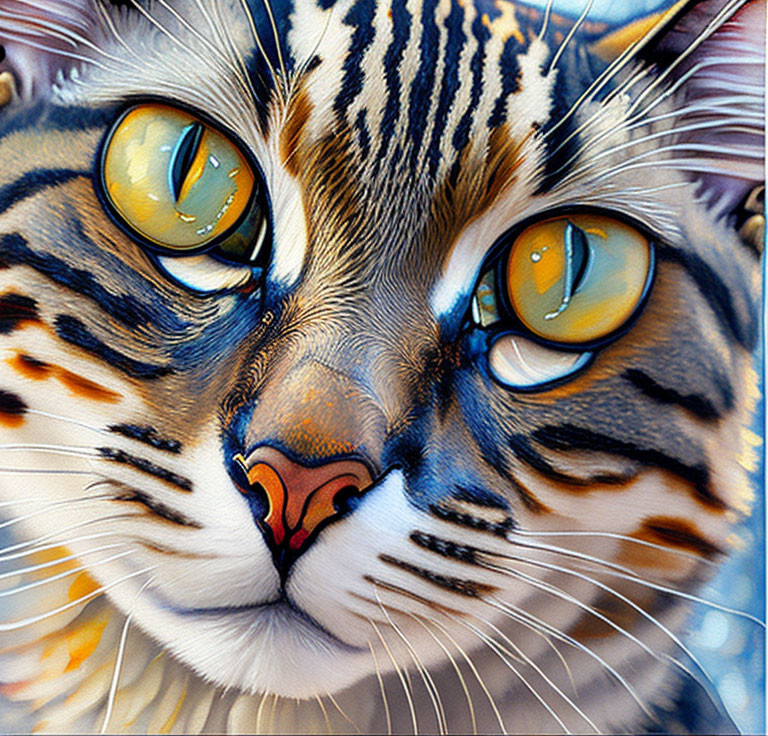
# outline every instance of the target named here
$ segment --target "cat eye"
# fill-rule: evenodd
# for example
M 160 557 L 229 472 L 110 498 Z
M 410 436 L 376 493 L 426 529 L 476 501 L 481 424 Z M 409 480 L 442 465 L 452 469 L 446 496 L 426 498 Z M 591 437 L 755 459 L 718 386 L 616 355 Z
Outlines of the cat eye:
M 539 220 L 517 232 L 478 282 L 472 303 L 473 322 L 484 328 L 505 330 L 492 341 L 488 357 L 489 369 L 499 381 L 514 388 L 531 388 L 564 378 L 586 366 L 593 356 L 592 350 L 617 337 L 639 311 L 649 291 L 654 269 L 654 254 L 652 243 L 642 232 L 623 221 L 600 213 L 577 212 Z
M 257 171 L 237 145 L 224 134 L 184 110 L 157 103 L 146 103 L 131 107 L 113 126 L 103 149 L 101 174 L 104 194 L 116 217 L 136 237 L 163 257 L 163 263 L 168 263 L 172 256 L 190 256 L 204 251 L 227 264 L 255 265 L 264 249 L 270 224 L 265 186 Z
M 609 338 L 628 322 L 642 303 L 650 285 L 653 268 L 653 250 L 648 237 L 624 222 L 601 214 L 575 213 L 546 219 L 528 226 L 515 236 L 502 261 L 485 273 L 476 289 L 473 307 L 474 321 L 485 327 L 503 320 L 506 311 L 522 332 L 545 343 L 566 347 L 592 346 Z

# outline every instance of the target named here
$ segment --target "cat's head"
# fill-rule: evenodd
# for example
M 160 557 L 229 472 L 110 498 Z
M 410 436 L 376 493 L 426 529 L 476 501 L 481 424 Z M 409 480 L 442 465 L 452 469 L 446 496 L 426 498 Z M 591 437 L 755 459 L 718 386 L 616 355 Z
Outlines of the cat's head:
M 632 630 L 649 648 L 663 650 L 670 638 L 641 612 L 663 610 L 658 587 L 688 589 L 728 548 L 732 522 L 748 505 L 749 416 L 757 395 L 750 361 L 758 336 L 760 209 L 749 196 L 762 177 L 762 2 L 690 3 L 619 29 L 506 2 L 262 2 L 44 3 L 5 0 L 1 34 L 18 87 L 0 117 L 0 430 L 8 465 L 46 474 L 1 477 L 3 496 L 21 510 L 28 498 L 47 504 L 25 522 L 33 538 L 64 543 L 134 623 L 206 678 L 227 687 L 305 697 L 336 691 L 381 669 L 445 661 L 478 648 L 500 626 L 536 663 L 552 660 L 551 637 L 575 647 L 587 692 L 614 676 L 604 666 L 607 647 L 625 646 L 649 668 L 662 665 L 622 634 Z M 48 90 L 49 70 L 67 68 Z

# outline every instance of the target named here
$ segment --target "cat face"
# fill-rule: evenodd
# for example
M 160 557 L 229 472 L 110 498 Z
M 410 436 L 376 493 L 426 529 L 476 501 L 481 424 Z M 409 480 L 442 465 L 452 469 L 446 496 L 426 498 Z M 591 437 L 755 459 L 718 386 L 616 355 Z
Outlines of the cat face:
M 30 497 L 47 510 L 26 520 L 27 538 L 64 544 L 134 624 L 206 680 L 230 688 L 306 699 L 338 691 L 382 671 L 445 666 L 485 644 L 509 652 L 561 693 L 565 671 L 554 672 L 553 640 L 569 646 L 584 701 L 607 687 L 627 720 L 652 690 L 684 614 L 660 590 L 689 590 L 726 551 L 732 523 L 748 502 L 743 430 L 757 397 L 750 365 L 757 338 L 759 267 L 756 238 L 740 237 L 743 203 L 761 176 L 761 3 L 732 3 L 659 20 L 657 33 L 629 47 L 606 27 L 581 24 L 511 3 L 277 3 L 272 7 L 203 2 L 120 9 L 86 4 L 48 16 L 84 60 L 46 96 L 21 77 L 21 97 L 5 114 L 0 185 L 1 432 L 14 466 L 57 475 L 1 478 L 3 495 L 22 511 Z M 9 63 L 22 69 L 21 51 L 41 22 L 12 2 Z M 613 722 L 595 702 L 551 721 L 578 730 L 591 721 Z M 628 685 L 615 652 L 629 647 L 637 684 Z M 541 704 L 515 679 L 516 702 Z M 69 597 L 76 614 L 89 600 Z

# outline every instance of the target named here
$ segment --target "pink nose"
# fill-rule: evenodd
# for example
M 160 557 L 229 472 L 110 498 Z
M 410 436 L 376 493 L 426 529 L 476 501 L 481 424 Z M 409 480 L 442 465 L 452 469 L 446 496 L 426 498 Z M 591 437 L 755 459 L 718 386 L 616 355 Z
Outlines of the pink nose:
M 267 499 L 267 512 L 259 523 L 274 553 L 280 549 L 289 551 L 294 558 L 305 549 L 325 524 L 342 513 L 341 498 L 362 493 L 372 482 L 370 472 L 364 463 L 354 460 L 333 461 L 316 467 L 307 467 L 291 460 L 275 448 L 264 446 L 258 448 L 246 459 L 239 455 L 234 458 L 246 473 L 250 486 L 249 492 L 262 492 Z

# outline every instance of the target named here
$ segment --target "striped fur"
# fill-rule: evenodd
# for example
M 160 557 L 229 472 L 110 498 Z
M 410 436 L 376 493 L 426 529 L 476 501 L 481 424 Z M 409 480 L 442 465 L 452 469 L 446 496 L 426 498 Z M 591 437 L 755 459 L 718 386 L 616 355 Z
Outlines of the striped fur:
M 2 693 L 33 711 L 40 731 L 341 731 L 562 733 L 733 728 L 681 638 L 689 599 L 731 547 L 733 525 L 750 508 L 749 478 L 759 440 L 748 428 L 759 396 L 752 364 L 758 345 L 761 237 L 739 234 L 759 210 L 742 213 L 762 175 L 764 2 L 705 0 L 658 19 L 654 32 L 628 47 L 619 29 L 501 0 L 364 0 L 81 2 L 44 3 L 36 14 L 21 0 L 0 0 L 0 37 L 19 85 L 0 115 L 0 488 L 19 541 L 0 552 L 0 561 L 17 565 L 0 634 Z M 198 111 L 248 148 L 263 172 L 272 203 L 273 243 L 267 273 L 242 287 L 202 294 L 185 289 L 117 225 L 102 205 L 97 174 L 101 142 L 128 99 L 151 97 Z M 600 350 L 587 368 L 542 391 L 516 393 L 492 379 L 488 367 L 489 334 L 468 324 L 469 300 L 501 237 L 519 223 L 572 205 L 610 212 L 653 234 L 657 263 L 651 295 L 629 331 Z M 368 467 L 375 482 L 349 511 L 325 527 L 282 581 L 254 517 L 265 510 L 241 491 L 233 457 L 273 447 L 306 466 L 353 457 Z M 50 70 L 66 69 L 49 87 Z

